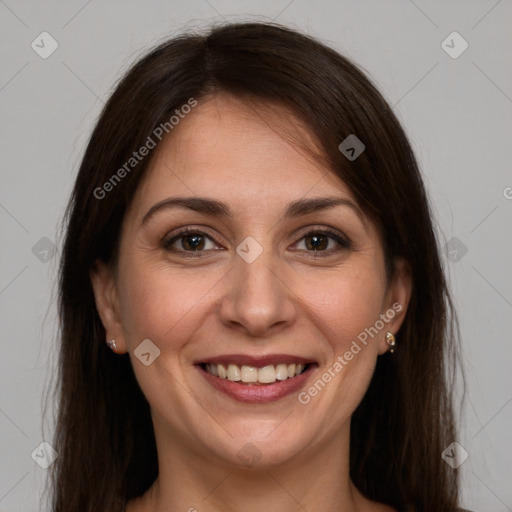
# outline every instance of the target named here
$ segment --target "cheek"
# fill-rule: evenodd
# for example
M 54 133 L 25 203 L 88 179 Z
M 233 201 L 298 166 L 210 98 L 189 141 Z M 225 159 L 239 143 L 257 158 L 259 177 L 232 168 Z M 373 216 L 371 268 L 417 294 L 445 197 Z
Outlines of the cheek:
M 303 291 L 303 297 L 307 297 L 307 303 L 335 354 L 340 354 L 349 348 L 353 340 L 357 339 L 359 335 L 375 324 L 380 316 L 385 287 L 380 277 L 371 268 L 361 272 L 354 272 L 345 277 L 329 279 Z
M 205 292 L 212 287 L 218 278 L 191 279 L 189 275 L 149 261 L 130 261 L 126 258 L 122 269 L 120 296 L 122 321 L 132 365 L 139 385 L 154 411 L 162 417 L 167 417 L 166 423 L 181 424 L 181 429 L 185 430 L 197 422 L 195 409 L 189 404 L 190 394 L 182 394 L 183 385 L 173 386 L 173 382 L 184 383 L 186 379 L 181 362 L 186 347 L 205 314 Z M 149 339 L 160 349 L 160 357 L 153 363 L 147 366 L 140 364 L 134 351 L 144 339 Z M 167 414 L 171 403 L 174 419 L 170 420 Z
M 362 399 L 372 378 L 378 355 L 378 340 L 381 334 L 368 334 L 380 317 L 385 284 L 380 275 L 368 267 L 360 272 L 349 272 L 343 277 L 326 281 L 323 286 L 316 286 L 305 295 L 319 329 L 328 344 L 329 359 L 325 363 L 303 398 L 317 408 L 319 417 L 324 417 L 333 432 L 352 415 Z
M 131 277 L 122 280 L 123 286 L 121 293 L 121 311 L 123 324 L 127 337 L 128 346 L 131 350 L 145 338 L 151 339 L 154 343 L 170 352 L 177 349 L 182 343 L 190 329 L 187 328 L 201 308 L 201 301 L 204 297 L 205 293 L 211 286 L 209 277 L 204 280 L 191 279 L 182 273 L 176 272 L 158 265 L 145 263 L 133 264 L 127 262 L 125 274 Z

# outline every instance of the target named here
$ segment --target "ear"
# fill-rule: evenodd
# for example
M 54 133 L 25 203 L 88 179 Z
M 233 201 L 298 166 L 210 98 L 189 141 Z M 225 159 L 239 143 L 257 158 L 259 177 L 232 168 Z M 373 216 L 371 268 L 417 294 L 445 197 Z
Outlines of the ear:
M 123 353 L 127 352 L 127 347 L 121 322 L 120 310 L 117 289 L 115 285 L 115 278 L 113 269 L 104 262 L 97 260 L 90 272 L 90 277 L 94 293 L 96 306 L 101 320 L 106 332 L 107 340 L 115 339 L 117 348 L 116 353 Z
M 386 342 L 386 332 L 390 332 L 396 336 L 405 318 L 412 291 L 412 278 L 409 264 L 405 260 L 399 259 L 395 261 L 395 271 L 389 283 L 383 305 L 383 309 L 381 317 L 385 322 L 385 326 L 379 338 L 379 354 L 383 354 L 390 349 Z M 397 345 L 399 349 L 399 335 L 397 338 Z

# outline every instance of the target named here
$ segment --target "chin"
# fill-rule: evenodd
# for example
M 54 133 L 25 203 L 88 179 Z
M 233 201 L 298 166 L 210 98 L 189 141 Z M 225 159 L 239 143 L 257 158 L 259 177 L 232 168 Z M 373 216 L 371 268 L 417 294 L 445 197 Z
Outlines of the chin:
M 296 428 L 292 430 L 283 428 L 282 422 L 272 422 L 271 429 L 268 420 L 262 425 L 256 425 L 260 422 L 251 422 L 253 426 L 252 432 L 245 432 L 243 428 L 237 433 L 230 429 L 233 437 L 223 436 L 223 440 L 215 442 L 210 441 L 206 444 L 211 446 L 211 451 L 219 458 L 229 465 L 239 468 L 244 467 L 251 470 L 261 470 L 268 469 L 288 463 L 304 452 L 304 449 L 311 445 L 313 439 L 306 440 L 298 433 Z

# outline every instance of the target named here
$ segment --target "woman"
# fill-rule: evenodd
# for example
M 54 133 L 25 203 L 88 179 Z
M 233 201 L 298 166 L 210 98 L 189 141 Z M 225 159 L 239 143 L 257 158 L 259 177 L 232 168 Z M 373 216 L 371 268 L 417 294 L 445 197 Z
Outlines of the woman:
M 141 59 L 120 82 L 101 115 L 85 153 L 69 207 L 60 283 L 62 338 L 60 366 L 60 406 L 56 438 L 59 454 L 54 473 L 54 511 L 75 511 L 331 511 L 456 510 L 458 502 L 457 472 L 446 464 L 440 454 L 456 438 L 449 381 L 456 355 L 453 317 L 425 192 L 412 150 L 399 123 L 378 91 L 354 64 L 317 41 L 289 29 L 269 24 L 226 24 L 205 36 L 187 35 L 166 42 Z

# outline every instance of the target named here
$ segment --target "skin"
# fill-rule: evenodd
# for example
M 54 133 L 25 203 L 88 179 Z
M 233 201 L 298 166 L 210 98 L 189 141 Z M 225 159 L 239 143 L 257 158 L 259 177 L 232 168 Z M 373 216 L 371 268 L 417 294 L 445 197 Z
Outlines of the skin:
M 159 477 L 145 495 L 128 503 L 127 512 L 182 510 L 203 512 L 258 511 L 391 511 L 389 507 L 367 500 L 349 479 L 350 418 L 369 385 L 378 357 L 387 351 L 385 331 L 397 332 L 404 318 L 411 287 L 406 267 L 399 261 L 394 279 L 386 280 L 382 244 L 374 225 L 362 214 L 346 184 L 281 136 L 275 126 L 295 127 L 303 139 L 314 145 L 313 137 L 285 111 L 277 107 L 263 117 L 239 99 L 221 94 L 200 102 L 160 145 L 124 219 L 118 266 L 113 269 L 99 261 L 91 274 L 97 305 L 108 339 L 115 339 L 119 353 L 129 352 L 138 382 L 150 404 L 159 456 Z M 298 355 L 318 362 L 306 386 L 311 386 L 360 335 L 398 302 L 403 308 L 307 405 L 299 403 L 296 393 L 269 404 L 244 404 L 215 391 L 193 364 L 198 359 L 232 353 L 259 355 L 281 353 Z M 207 197 L 227 204 L 233 216 L 218 217 L 184 208 L 163 208 L 141 223 L 150 208 L 168 197 Z M 337 197 L 354 202 L 354 207 L 341 205 L 286 219 L 283 214 L 288 204 L 301 198 Z M 162 246 L 185 226 L 207 233 L 203 252 L 190 250 L 190 237 L 174 239 L 174 252 Z M 320 234 L 321 249 L 313 250 L 312 237 L 303 237 L 308 228 L 329 228 L 352 240 L 349 249 Z M 149 339 L 161 350 L 159 358 L 146 367 L 132 353 L 144 339 Z M 256 260 L 249 264 L 236 253 L 236 247 L 249 235 L 264 249 Z M 249 468 L 236 455 L 248 443 L 254 444 L 261 458 Z M 183 257 L 186 248 L 200 257 Z

